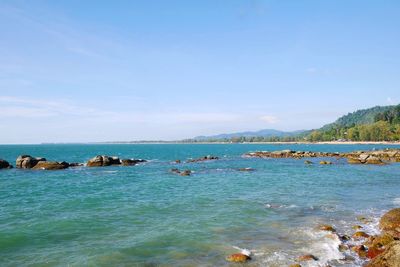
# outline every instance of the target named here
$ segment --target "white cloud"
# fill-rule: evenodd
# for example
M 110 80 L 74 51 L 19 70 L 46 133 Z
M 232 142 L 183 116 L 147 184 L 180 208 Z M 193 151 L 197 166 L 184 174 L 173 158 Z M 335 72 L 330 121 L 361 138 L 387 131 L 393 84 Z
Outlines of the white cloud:
M 274 124 L 278 122 L 278 118 L 274 116 L 269 115 L 265 115 L 261 117 L 260 116 L 260 120 L 261 120 L 270 124 Z

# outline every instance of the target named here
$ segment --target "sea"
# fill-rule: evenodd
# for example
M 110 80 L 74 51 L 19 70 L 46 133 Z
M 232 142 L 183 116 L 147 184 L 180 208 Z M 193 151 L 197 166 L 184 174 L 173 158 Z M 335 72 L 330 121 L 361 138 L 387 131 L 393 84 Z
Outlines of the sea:
M 250 251 L 252 259 L 242 266 L 286 266 L 295 263 L 299 255 L 310 254 L 316 256 L 319 261 L 303 262 L 301 266 L 361 266 L 366 262 L 351 251 L 339 252 L 339 238 L 317 228 L 320 224 L 334 225 L 338 234 L 353 235 L 353 225 L 361 225 L 368 234 L 377 234 L 379 217 L 387 210 L 400 206 L 400 162 L 381 166 L 373 165 L 350 165 L 343 159 L 331 158 L 333 165 L 320 165 L 321 158 L 311 158 L 312 164 L 304 164 L 305 159 L 265 159 L 243 157 L 245 153 L 253 151 L 273 151 L 286 149 L 308 151 L 339 152 L 380 149 L 389 147 L 400 148 L 394 145 L 258 144 L 45 144 L 39 145 L 0 145 L 0 157 L 15 165 L 17 156 L 25 154 L 53 161 L 84 162 L 97 155 L 105 155 L 148 160 L 135 166 L 77 167 L 55 171 L 14 169 L 0 170 L 0 266 L 241 266 L 227 261 L 226 256 L 246 250 Z M 187 160 L 208 155 L 217 156 L 218 160 L 187 163 Z M 171 172 L 173 168 L 192 171 L 191 176 L 181 176 Z M 252 168 L 252 171 L 238 171 L 242 168 Z M 367 219 L 358 221 L 359 215 Z

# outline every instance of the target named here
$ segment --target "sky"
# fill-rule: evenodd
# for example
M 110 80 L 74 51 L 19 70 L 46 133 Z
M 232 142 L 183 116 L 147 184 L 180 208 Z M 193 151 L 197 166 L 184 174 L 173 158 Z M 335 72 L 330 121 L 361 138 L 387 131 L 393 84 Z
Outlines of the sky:
M 260 1 L 245 0 L 159 1 L 146 0 L 124 1 L 64 0 L 54 1 L 16 1 L 0 0 L 0 143 L 84 142 L 145 140 L 176 140 L 195 136 L 263 129 L 275 129 L 287 131 L 318 128 L 354 110 L 380 105 L 400 104 L 400 1 L 339 0 L 335 1 L 290 0 Z

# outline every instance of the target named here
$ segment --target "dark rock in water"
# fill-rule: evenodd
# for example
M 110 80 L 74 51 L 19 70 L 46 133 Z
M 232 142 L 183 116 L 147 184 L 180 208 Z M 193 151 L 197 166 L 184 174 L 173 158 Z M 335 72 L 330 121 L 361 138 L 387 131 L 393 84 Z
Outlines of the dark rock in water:
M 219 158 L 215 156 L 207 155 L 209 156 L 205 156 L 201 158 L 195 159 L 190 159 L 186 161 L 189 163 L 199 162 L 213 160 L 218 160 Z
M 343 235 L 339 237 L 341 241 L 348 241 L 352 238 L 351 237 L 347 235 Z
M 369 238 L 367 237 L 371 236 L 366 233 L 362 231 L 357 231 L 359 232 L 354 233 L 352 237 L 357 240 L 364 238 Z
M 395 241 L 390 243 L 387 247 L 384 252 L 374 258 L 371 262 L 366 265 L 366 267 L 400 267 L 400 241 Z
M 171 169 L 170 168 L 170 172 L 175 173 L 180 173 L 179 169 L 175 168 Z
M 233 254 L 227 257 L 226 260 L 230 262 L 237 262 L 242 263 L 247 261 L 251 259 L 251 257 L 247 255 L 240 253 L 237 253 Z
M 255 171 L 255 169 L 248 167 L 246 168 L 240 168 L 236 170 L 241 171 L 248 172 Z
M 9 162 L 5 160 L 1 159 L 0 160 L 0 169 L 8 169 L 13 168 L 13 166 L 9 164 Z
M 303 163 L 310 165 L 308 164 L 313 164 L 313 162 L 309 160 L 307 160 Z
M 125 166 L 131 166 L 141 163 L 146 162 L 146 160 L 138 159 L 122 159 L 121 162 L 122 165 Z
M 28 155 L 20 155 L 16 160 L 16 167 L 18 168 L 29 169 L 34 167 L 38 162 L 42 161 L 46 161 L 46 159 L 44 158 L 35 158 Z
M 348 246 L 343 244 L 339 244 L 338 246 L 338 250 L 341 252 L 347 251 L 349 248 Z
M 69 167 L 77 167 L 84 166 L 84 164 L 82 163 L 69 163 Z
M 177 164 L 181 163 L 181 160 L 175 160 L 176 165 Z
M 400 238 L 400 208 L 396 208 L 391 210 L 383 215 L 380 220 L 379 227 L 385 232 L 396 238 Z
M 318 261 L 318 258 L 315 256 L 311 254 L 305 254 L 307 255 L 303 255 L 299 257 L 298 256 L 298 261 Z
M 58 170 L 65 169 L 69 167 L 69 164 L 65 162 L 56 162 L 44 161 L 40 161 L 31 169 L 44 170 Z
M 99 155 L 89 160 L 86 165 L 88 166 L 86 167 L 96 167 L 107 166 L 116 165 L 120 165 L 121 163 L 120 159 L 117 157 L 112 157 L 104 155 Z
M 181 174 L 179 175 L 184 176 L 190 176 L 192 172 L 190 171 L 192 170 L 185 170 L 179 173 Z

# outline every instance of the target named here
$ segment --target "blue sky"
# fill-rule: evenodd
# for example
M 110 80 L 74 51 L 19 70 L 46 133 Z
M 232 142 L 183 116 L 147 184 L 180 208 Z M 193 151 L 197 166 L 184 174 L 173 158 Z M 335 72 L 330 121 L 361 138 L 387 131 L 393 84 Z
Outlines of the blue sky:
M 270 128 L 288 130 L 317 128 L 351 111 L 378 105 L 398 104 L 400 100 L 400 1 L 339 0 L 335 1 L 281 1 L 227 1 L 12 1 L 2 0 L 0 6 L 0 143 L 78 142 L 124 140 L 171 140 L 203 135 Z

